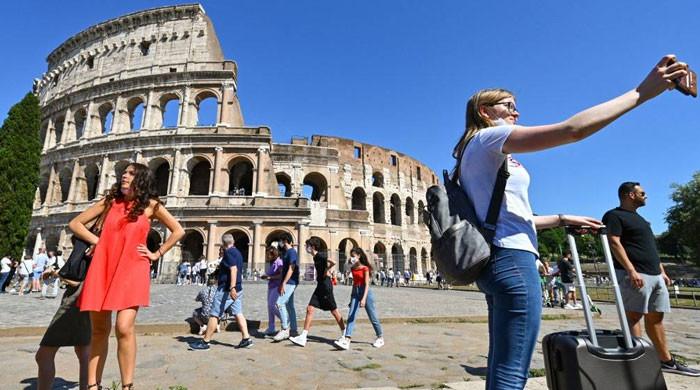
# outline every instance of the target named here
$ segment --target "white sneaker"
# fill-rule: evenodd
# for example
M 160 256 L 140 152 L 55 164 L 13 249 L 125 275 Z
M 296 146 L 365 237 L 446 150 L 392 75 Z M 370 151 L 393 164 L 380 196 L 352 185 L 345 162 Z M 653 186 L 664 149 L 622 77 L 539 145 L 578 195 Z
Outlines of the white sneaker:
M 216 333 L 219 333 L 221 329 L 220 326 L 220 324 L 217 324 L 216 331 Z
M 338 348 L 344 350 L 348 350 L 350 346 L 350 339 L 347 338 L 343 336 L 342 337 L 335 341 L 334 340 L 334 345 Z
M 201 325 L 198 333 L 199 335 L 203 335 L 206 331 L 207 327 L 206 323 L 205 325 Z
M 383 337 L 378 337 L 372 345 L 372 346 L 376 348 L 380 348 L 384 346 L 385 343 Z
M 562 308 L 570 310 L 576 309 L 577 308 L 573 305 L 571 304 L 567 304 Z
M 576 303 L 574 306 L 575 309 L 583 309 L 583 307 L 581 303 Z
M 279 331 L 273 338 L 274 341 L 281 341 L 286 339 L 289 338 L 289 330 L 287 329 L 283 329 Z
M 290 337 L 289 340 L 293 343 L 299 346 L 303 347 L 305 346 L 307 341 L 307 337 L 305 334 L 301 334 L 301 335 L 294 337 Z

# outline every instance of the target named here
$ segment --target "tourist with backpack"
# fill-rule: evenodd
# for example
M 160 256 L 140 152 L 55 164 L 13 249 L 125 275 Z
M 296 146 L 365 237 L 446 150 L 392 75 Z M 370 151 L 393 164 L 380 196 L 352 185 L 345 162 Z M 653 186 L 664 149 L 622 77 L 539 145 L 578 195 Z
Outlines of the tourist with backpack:
M 504 89 L 488 89 L 479 91 L 468 100 L 466 112 L 466 128 L 454 149 L 453 155 L 457 160 L 455 175 L 462 189 L 473 205 L 477 224 L 491 237 L 486 241 L 491 247 L 489 260 L 477 270 L 476 284 L 486 296 L 489 319 L 489 350 L 486 389 L 522 389 L 526 384 L 530 362 L 536 344 L 542 307 L 538 272 L 534 265 L 538 256 L 536 230 L 566 225 L 586 225 L 596 228 L 601 227 L 601 222 L 592 218 L 566 215 L 534 215 L 530 206 L 528 191 L 530 176 L 523 166 L 511 154 L 533 152 L 579 141 L 592 135 L 622 115 L 675 86 L 674 80 L 687 74 L 687 64 L 676 62 L 674 56 L 669 55 L 662 58 L 638 87 L 610 100 L 583 111 L 561 122 L 540 126 L 516 126 L 519 115 L 514 94 Z M 488 209 L 495 210 L 495 218 L 487 218 Z M 503 201 L 492 201 L 499 195 Z

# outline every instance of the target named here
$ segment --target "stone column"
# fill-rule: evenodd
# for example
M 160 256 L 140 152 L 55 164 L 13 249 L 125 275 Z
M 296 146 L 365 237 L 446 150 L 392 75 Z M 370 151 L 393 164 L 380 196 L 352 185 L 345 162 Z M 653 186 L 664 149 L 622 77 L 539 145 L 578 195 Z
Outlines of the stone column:
M 207 249 L 206 253 L 207 259 L 213 259 L 217 258 L 218 254 L 216 248 L 217 239 L 216 241 L 217 233 L 217 226 L 218 221 L 208 221 L 208 232 Z
M 143 153 L 141 149 L 136 149 L 132 152 L 134 152 L 133 161 L 137 162 L 138 163 L 145 164 L 145 161 L 143 157 Z
M 186 127 L 190 126 L 189 119 L 189 112 L 190 108 L 189 105 L 191 90 L 190 86 L 186 86 L 184 90 L 183 97 L 181 104 L 177 127 Z
M 56 200 L 55 195 L 56 174 L 55 165 L 52 164 L 50 170 L 49 183 L 45 200 L 45 204 L 49 206 L 54 205 Z M 60 198 L 60 193 L 59 196 Z
M 72 140 L 72 135 L 76 134 L 72 124 L 73 124 L 72 117 L 72 112 L 70 108 L 68 108 L 65 113 L 64 121 L 62 125 L 63 125 L 63 129 L 61 139 L 56 141 L 64 144 Z
M 178 196 L 179 180 L 179 173 L 181 161 L 182 157 L 180 148 L 175 148 L 174 153 L 173 162 L 171 170 L 170 187 L 168 196 Z
M 235 89 L 235 81 L 225 81 L 222 85 L 223 94 L 222 95 L 221 109 L 219 117 L 219 124 L 235 127 L 243 126 L 243 120 Z
M 303 246 L 304 241 L 307 239 L 308 234 L 308 230 L 310 221 L 308 220 L 301 220 L 297 225 L 297 239 L 295 245 L 298 253 L 299 261 L 300 265 L 304 264 L 308 262 L 306 258 L 307 254 L 304 249 Z
M 268 147 L 262 146 L 257 149 L 257 166 L 254 172 L 255 184 L 256 188 L 253 190 L 253 194 L 257 196 L 266 196 L 267 192 L 265 188 L 263 188 L 264 178 L 264 169 L 263 165 L 265 161 L 264 160 L 263 155 L 269 151 Z
M 221 176 L 223 160 L 223 149 L 220 145 L 215 148 L 215 156 L 213 178 L 213 184 L 211 193 L 214 195 L 225 195 L 225 193 L 222 189 L 221 180 Z
M 96 109 L 95 104 L 92 100 L 88 104 L 86 112 L 85 124 L 83 134 L 83 138 L 89 138 L 94 137 L 101 132 L 100 124 L 99 115 L 95 113 Z
M 78 179 L 80 171 L 80 166 L 79 159 L 75 158 L 74 161 L 73 167 L 70 187 L 67 202 L 73 204 L 77 202 L 76 198 L 78 183 Z
M 335 249 L 337 249 L 336 239 L 337 231 L 335 230 L 329 230 L 329 234 L 328 251 L 327 255 L 329 260 L 331 260 L 336 263 L 336 272 L 339 268 L 338 266 L 339 261 L 339 252 Z M 336 257 L 336 251 L 338 254 Z
M 259 262 L 264 262 L 264 256 L 261 256 L 261 252 L 264 255 L 264 251 L 262 247 L 262 220 L 253 220 L 254 230 L 253 235 L 252 262 L 249 262 L 249 270 L 255 270 L 254 264 L 255 265 Z
M 53 118 L 50 118 L 48 122 L 47 132 L 46 143 L 46 149 L 56 146 L 57 142 L 55 138 L 55 124 Z
M 155 114 L 155 110 L 152 106 L 155 100 L 155 92 L 152 90 L 150 90 L 144 103 L 144 108 L 142 126 L 141 130 L 148 129 L 154 129 L 153 120 L 153 115 Z
M 326 201 L 328 209 L 336 209 L 340 208 L 339 205 L 334 204 L 335 199 L 333 194 L 335 190 L 339 168 L 338 166 L 329 166 L 329 177 L 327 185 L 326 194 Z
M 130 132 L 130 124 L 128 118 L 129 117 L 128 110 L 125 106 L 124 98 L 120 95 L 118 95 L 114 103 L 113 117 L 112 122 L 112 127 L 109 134 L 116 133 Z
M 109 162 L 109 158 L 106 154 L 103 158 L 100 175 L 100 181 L 98 187 L 98 196 L 106 191 L 109 187 L 109 175 L 108 171 L 111 167 L 110 160 Z

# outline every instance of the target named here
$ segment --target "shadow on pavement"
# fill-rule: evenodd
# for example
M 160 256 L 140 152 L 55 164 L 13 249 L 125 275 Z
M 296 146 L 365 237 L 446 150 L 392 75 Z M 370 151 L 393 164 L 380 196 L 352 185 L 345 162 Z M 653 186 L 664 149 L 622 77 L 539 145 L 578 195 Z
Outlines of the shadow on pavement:
M 464 368 L 466 372 L 472 375 L 477 376 L 486 376 L 487 374 L 487 367 L 474 367 L 462 364 L 460 366 Z
M 60 377 L 56 377 L 53 383 L 52 389 L 56 390 L 66 390 L 73 389 L 77 388 L 79 384 L 78 382 L 70 381 L 64 379 Z M 32 390 L 37 389 L 38 384 L 37 383 L 37 377 L 31 378 L 26 378 L 19 382 L 26 385 L 28 385 L 22 389 L 24 390 Z

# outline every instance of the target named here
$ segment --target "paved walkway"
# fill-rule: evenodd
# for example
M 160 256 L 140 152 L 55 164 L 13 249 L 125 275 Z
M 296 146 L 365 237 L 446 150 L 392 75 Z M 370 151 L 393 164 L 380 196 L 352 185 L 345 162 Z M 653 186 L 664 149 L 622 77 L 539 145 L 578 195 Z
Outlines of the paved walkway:
M 183 322 L 195 305 L 192 301 L 198 286 L 153 285 L 152 306 L 139 312 L 138 323 L 151 325 L 138 336 L 138 354 L 136 380 L 139 389 L 166 389 L 179 385 L 191 389 L 260 388 L 326 389 L 331 388 L 438 388 L 469 389 L 484 388 L 481 379 L 485 372 L 487 348 L 486 323 L 480 322 L 485 314 L 485 305 L 479 293 L 398 288 L 376 290 L 380 315 L 384 320 L 386 346 L 378 350 L 370 346 L 375 336 L 363 313 L 350 351 L 338 351 L 329 343 L 340 334 L 328 314 L 318 314 L 319 321 L 311 330 L 312 337 L 306 348 L 299 348 L 288 342 L 276 344 L 267 339 L 256 338 L 256 345 L 250 350 L 238 350 L 231 348 L 241 339 L 238 332 L 224 332 L 216 336 L 217 342 L 209 352 L 186 351 L 186 342 L 196 338 L 186 332 Z M 3 358 L 3 374 L 0 378 L 0 389 L 32 388 L 36 377 L 33 359 L 43 326 L 47 324 L 58 301 L 3 295 L 0 299 L 0 354 Z M 677 310 L 668 317 L 669 339 L 673 352 L 693 361 L 700 361 L 700 311 Z M 77 364 L 70 349 L 62 349 L 57 356 L 58 385 L 66 389 L 75 387 Z M 245 315 L 254 320 L 266 320 L 263 296 L 265 285 L 251 283 L 246 285 Z M 543 321 L 540 336 L 558 330 L 583 328 L 583 319 L 578 318 Z M 700 389 L 700 379 L 666 375 L 670 389 Z M 105 372 L 105 383 L 118 380 L 115 339 L 111 339 L 111 353 Z M 614 328 L 617 317 L 613 306 L 603 305 L 603 316 L 597 320 L 601 327 Z M 297 305 L 300 318 L 313 286 L 306 284 L 300 288 Z M 347 303 L 350 288 L 342 286 L 336 290 L 336 299 L 341 306 Z M 531 365 L 534 369 L 544 367 L 539 344 Z M 529 381 L 528 389 L 546 389 L 542 377 Z M 548 308 L 546 315 L 552 317 L 561 313 L 577 315 L 581 313 Z M 17 336 L 17 328 L 29 325 L 25 336 Z

